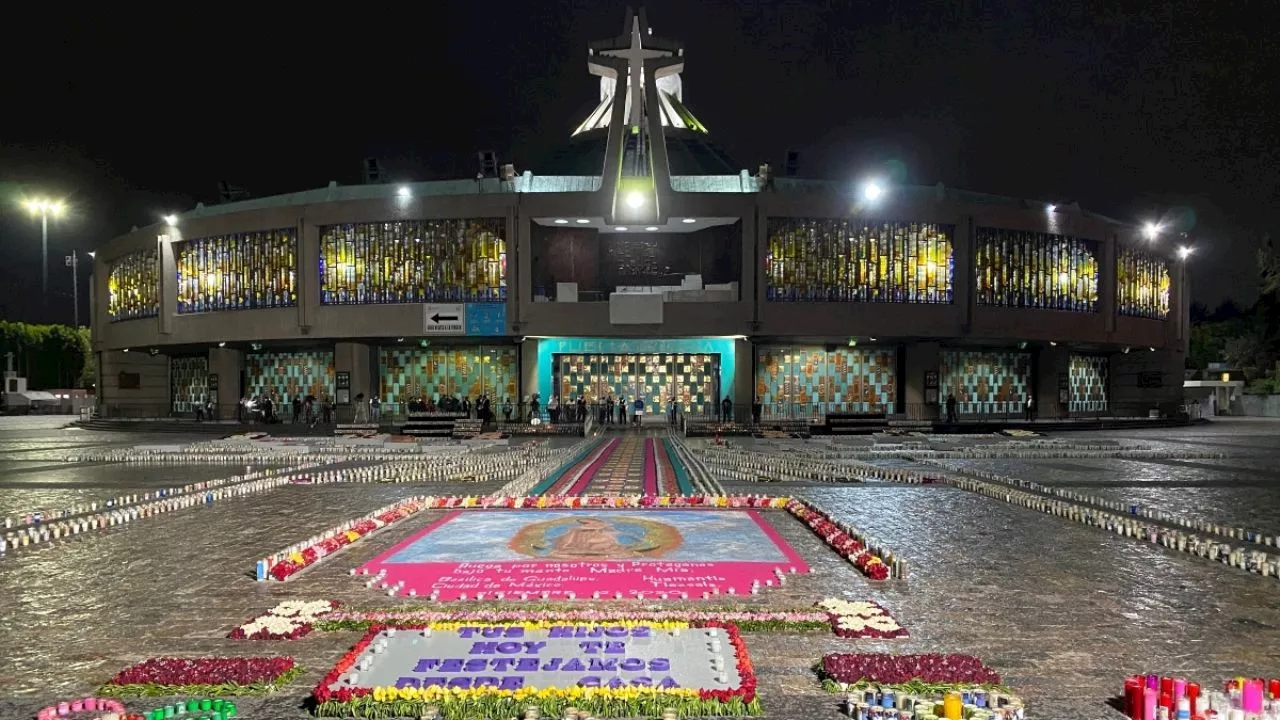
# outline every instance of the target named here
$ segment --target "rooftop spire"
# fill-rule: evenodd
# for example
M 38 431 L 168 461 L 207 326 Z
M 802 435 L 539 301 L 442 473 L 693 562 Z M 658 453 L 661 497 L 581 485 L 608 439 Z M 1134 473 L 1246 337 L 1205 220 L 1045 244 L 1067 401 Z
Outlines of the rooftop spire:
M 642 9 L 637 13 L 628 9 L 623 34 L 615 38 L 591 43 L 589 49 L 588 70 L 601 79 L 600 102 L 573 134 L 608 127 L 611 121 L 611 108 L 619 95 L 620 63 L 596 61 L 597 57 L 612 58 L 625 64 L 625 93 L 621 93 L 625 105 L 624 116 L 629 126 L 642 126 L 645 115 L 656 107 L 663 125 L 706 132 L 704 128 L 682 104 L 682 63 L 668 64 L 655 70 L 650 61 L 668 58 L 683 58 L 682 44 L 655 37 Z M 654 73 L 658 89 L 657 98 L 646 98 L 644 89 L 646 73 Z

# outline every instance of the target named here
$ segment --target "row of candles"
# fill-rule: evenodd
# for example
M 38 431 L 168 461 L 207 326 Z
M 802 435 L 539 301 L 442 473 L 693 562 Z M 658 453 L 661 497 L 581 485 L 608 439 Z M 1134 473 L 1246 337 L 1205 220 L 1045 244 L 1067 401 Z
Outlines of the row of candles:
M 519 497 L 527 495 L 535 487 L 539 484 L 553 471 L 561 465 L 565 458 L 574 457 L 585 450 L 594 440 L 586 439 L 571 446 L 550 452 L 549 456 L 541 461 L 535 460 L 519 475 L 499 489 L 493 496 Z
M 1079 505 L 1063 500 L 1053 500 L 1034 494 L 968 478 L 952 477 L 950 482 L 957 487 L 1023 507 L 1100 528 L 1118 535 L 1142 540 L 1224 564 L 1266 577 L 1280 577 L 1280 555 L 1272 555 L 1260 550 L 1234 548 L 1229 544 L 1207 539 L 1130 517 L 1116 515 L 1097 509 Z
M 157 515 L 202 505 L 209 505 L 220 500 L 266 492 L 291 482 L 291 476 L 276 475 L 261 479 L 244 482 L 175 497 L 167 497 L 120 508 L 116 508 L 95 514 L 23 527 L 0 538 L 0 555 L 13 551 L 46 546 L 53 541 L 74 537 L 88 532 L 110 528 Z
M 255 574 L 257 581 L 265 581 L 270 579 L 270 572 L 273 567 L 295 553 L 299 553 L 311 547 L 351 530 L 356 525 L 366 521 L 373 520 L 380 515 L 402 507 L 410 511 L 390 522 L 383 522 L 377 529 L 382 529 L 414 515 L 421 510 L 433 507 L 434 498 L 427 496 L 414 496 L 377 509 L 359 518 L 354 519 L 332 528 L 301 542 L 293 544 L 258 561 Z M 325 555 L 314 561 L 318 563 L 330 556 Z
M 890 687 L 871 687 L 862 692 L 848 695 L 842 707 L 844 714 L 855 720 L 1022 720 L 1025 716 L 1025 709 L 1021 700 L 1013 696 L 979 687 L 953 689 L 942 693 L 942 698 L 896 690 Z
M 1124 713 L 1132 720 L 1280 720 L 1280 679 L 1245 678 L 1241 677 L 1225 681 L 1222 691 L 1212 690 L 1204 694 L 1199 684 L 1180 678 L 1151 675 L 1127 677 L 1124 687 Z
M 969 476 L 1070 501 L 1190 530 L 1203 534 L 1214 535 L 1234 540 L 1248 542 L 1267 547 L 1280 547 L 1280 537 L 1267 535 L 1259 531 L 1196 519 L 1188 518 L 1158 509 L 1143 507 L 1139 505 L 1044 485 L 1033 481 L 1005 476 L 993 472 L 966 468 L 962 473 Z M 929 463 L 950 470 L 947 466 L 939 463 Z
M 229 720 L 239 715 L 238 709 L 234 702 L 221 699 L 203 698 L 177 702 L 154 709 L 143 716 L 143 720 L 167 720 L 177 717 L 183 717 L 189 720 Z
M 700 459 L 717 474 L 732 480 L 753 482 L 765 477 L 775 480 L 839 483 L 874 481 L 915 484 L 939 482 L 940 478 L 901 468 L 885 468 L 868 465 L 838 465 L 831 463 L 802 460 L 781 460 L 767 456 L 739 451 L 731 453 L 704 451 Z
M 58 520 L 68 520 L 83 515 L 89 515 L 112 509 L 119 509 L 132 505 L 192 493 L 197 493 L 231 484 L 272 476 L 280 472 L 295 472 L 314 467 L 308 464 L 280 470 L 270 469 L 255 471 L 247 465 L 244 473 L 230 477 L 188 484 L 179 487 L 161 488 L 141 493 L 122 495 L 99 502 L 78 503 L 67 507 L 55 510 L 35 510 L 4 518 L 4 528 L 8 530 L 18 526 L 39 525 Z

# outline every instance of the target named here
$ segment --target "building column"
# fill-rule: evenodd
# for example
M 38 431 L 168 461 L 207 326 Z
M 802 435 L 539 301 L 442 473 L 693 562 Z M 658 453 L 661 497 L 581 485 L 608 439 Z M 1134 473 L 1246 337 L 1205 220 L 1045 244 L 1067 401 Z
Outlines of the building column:
M 177 313 L 177 280 L 176 259 L 172 243 L 181 239 L 178 229 L 170 226 L 167 234 L 157 235 L 157 262 L 159 274 L 159 305 L 158 328 L 160 335 L 172 334 L 174 319 Z
M 295 268 L 296 278 L 298 325 L 302 334 L 309 334 L 315 322 L 315 311 L 320 306 L 321 294 L 319 271 L 320 261 L 319 240 L 319 227 L 298 220 L 296 257 L 298 262 Z
M 238 405 L 243 392 L 241 386 L 241 379 L 243 364 L 243 354 L 239 349 L 214 347 L 209 350 L 207 364 L 210 383 L 215 382 L 216 377 L 217 388 L 216 392 L 209 390 L 213 400 L 216 404 L 215 418 L 221 420 L 238 419 Z
M 973 217 L 964 215 L 956 226 L 953 239 L 953 266 L 955 270 L 952 280 L 953 286 L 953 301 L 957 307 L 961 308 L 961 334 L 968 334 L 976 311 L 976 294 L 973 290 L 975 283 L 975 261 Z
M 1070 352 L 1065 345 L 1040 347 L 1036 351 L 1036 371 L 1034 391 L 1035 410 L 1038 418 L 1048 419 L 1067 416 L 1069 407 L 1069 390 Z M 1061 392 L 1068 393 L 1067 397 L 1062 397 Z
M 745 339 L 734 340 L 734 358 L 735 362 L 734 377 L 730 378 L 722 378 L 722 384 L 728 383 L 729 387 L 722 389 L 723 394 L 731 397 L 735 407 L 749 409 L 755 396 L 754 387 L 754 349 L 752 343 Z
M 519 378 L 518 397 L 512 399 L 513 405 L 522 402 L 526 396 L 531 396 L 535 393 L 541 393 L 545 398 L 550 396 L 539 389 L 540 380 L 545 379 L 539 377 L 538 358 L 540 341 L 535 338 L 526 338 L 519 348 Z M 546 382 L 550 382 L 550 378 L 545 378 Z
M 377 368 L 374 356 L 376 349 L 368 344 L 348 342 L 337 342 L 334 348 L 335 373 L 349 373 L 350 383 L 347 406 L 354 403 L 357 396 L 363 394 L 367 400 L 375 387 L 374 379 Z M 335 381 L 335 390 L 341 392 L 338 385 Z
M 932 419 L 938 417 L 938 408 L 944 401 L 940 394 L 936 397 L 928 397 L 926 393 L 926 378 L 931 372 L 939 380 L 938 394 L 941 390 L 940 375 L 940 344 L 933 342 L 921 342 L 906 345 L 904 349 L 905 353 L 905 378 L 898 378 L 905 388 L 905 408 L 898 408 L 898 413 L 906 413 L 910 419 Z
M 1117 236 L 1113 235 L 1102 242 L 1099 270 L 1099 284 L 1098 288 L 1099 306 L 1099 311 L 1103 316 L 1105 333 L 1115 333 L 1117 309 L 1116 305 L 1117 275 L 1116 271 L 1117 255 Z

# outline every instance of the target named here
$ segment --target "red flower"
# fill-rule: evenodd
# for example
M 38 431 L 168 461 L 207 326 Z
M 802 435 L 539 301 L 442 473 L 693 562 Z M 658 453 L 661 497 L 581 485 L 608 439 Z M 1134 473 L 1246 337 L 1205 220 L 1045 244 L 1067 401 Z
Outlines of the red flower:
M 294 668 L 294 660 L 289 657 L 277 658 L 156 658 L 146 660 L 118 673 L 108 684 L 121 685 L 145 684 L 166 685 L 214 685 L 232 683 L 244 685 L 272 681 Z
M 1000 685 L 1000 676 L 974 656 L 929 654 L 915 655 L 895 655 L 875 653 L 829 654 L 823 658 L 823 673 L 837 681 L 849 684 L 863 682 L 882 684 L 901 684 L 917 680 L 929 683 L 986 684 Z

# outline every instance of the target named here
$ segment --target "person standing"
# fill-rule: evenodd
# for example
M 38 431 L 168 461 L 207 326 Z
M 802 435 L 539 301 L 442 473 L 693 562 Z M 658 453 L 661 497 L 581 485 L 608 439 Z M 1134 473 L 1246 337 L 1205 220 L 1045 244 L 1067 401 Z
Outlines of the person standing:
M 645 404 L 643 399 L 641 396 L 637 395 L 634 405 L 634 411 L 633 422 L 637 427 L 642 423 L 642 419 L 644 412 Z
M 1034 406 L 1032 397 L 1029 395 L 1025 397 L 1024 410 L 1024 420 L 1029 422 L 1034 420 Z
M 958 422 L 958 402 L 954 394 L 950 393 L 946 399 L 946 422 L 953 424 Z
M 547 408 L 550 423 L 554 425 L 560 423 L 560 409 L 559 396 L 554 394 L 547 404 Z
M 668 400 L 668 422 L 673 428 L 676 424 L 677 416 L 677 406 L 676 401 L 673 397 Z
M 620 425 L 625 425 L 627 422 L 627 417 L 629 406 L 623 394 L 619 399 L 617 419 Z
M 731 421 L 733 416 L 732 411 L 732 400 L 727 396 L 725 396 L 722 401 L 721 406 L 721 421 L 727 423 Z
M 762 414 L 762 404 L 757 396 L 753 398 L 751 409 L 753 424 L 757 426 L 761 424 Z
M 614 423 L 615 411 L 615 401 L 613 396 L 609 394 L 605 407 L 605 418 L 604 422 L 610 424 Z

